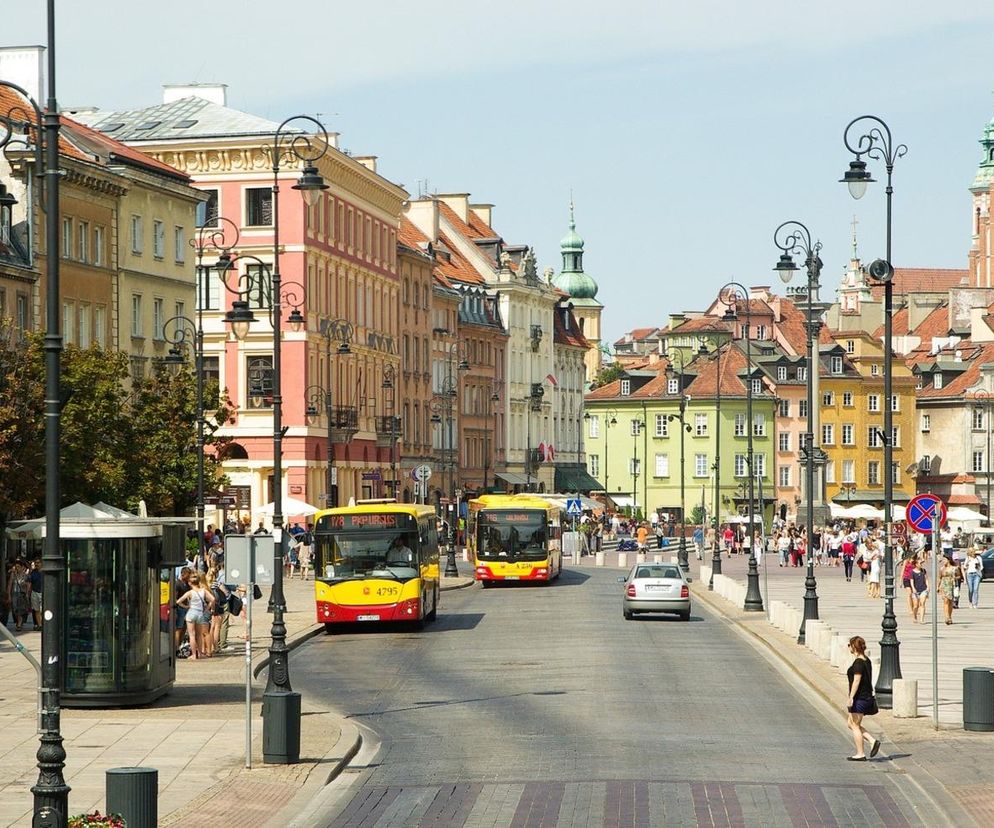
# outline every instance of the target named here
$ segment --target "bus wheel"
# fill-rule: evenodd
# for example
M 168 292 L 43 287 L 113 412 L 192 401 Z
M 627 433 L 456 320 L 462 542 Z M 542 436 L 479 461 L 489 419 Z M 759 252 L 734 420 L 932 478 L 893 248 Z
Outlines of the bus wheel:
M 330 622 L 325 622 L 324 625 L 326 635 L 331 635 L 335 634 L 339 631 L 339 627 L 337 624 Z
M 434 598 L 432 609 L 426 616 L 427 621 L 433 622 L 437 619 L 437 615 L 439 595 L 439 589 L 436 587 L 433 594 Z
M 485 589 L 489 588 L 492 586 L 492 582 L 488 580 L 481 580 L 480 583 L 482 588 Z

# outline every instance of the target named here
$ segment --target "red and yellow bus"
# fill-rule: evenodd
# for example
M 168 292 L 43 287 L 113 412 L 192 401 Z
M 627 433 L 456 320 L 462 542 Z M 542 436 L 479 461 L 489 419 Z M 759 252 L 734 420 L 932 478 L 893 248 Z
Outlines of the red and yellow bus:
M 435 511 L 429 506 L 379 501 L 320 511 L 315 515 L 315 591 L 317 620 L 332 632 L 334 625 L 358 622 L 410 622 L 419 627 L 436 617 L 439 598 L 439 552 Z
M 563 510 L 561 506 L 536 494 L 484 495 L 469 502 L 468 543 L 473 560 L 475 577 L 485 589 L 497 582 L 513 581 L 550 582 L 562 573 L 561 533 Z

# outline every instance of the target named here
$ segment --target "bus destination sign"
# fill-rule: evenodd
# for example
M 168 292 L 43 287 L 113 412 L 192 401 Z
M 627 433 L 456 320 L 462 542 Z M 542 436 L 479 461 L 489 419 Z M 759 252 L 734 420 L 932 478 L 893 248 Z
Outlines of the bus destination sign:
M 320 528 L 345 531 L 354 530 L 373 530 L 407 528 L 410 518 L 406 515 L 395 513 L 355 513 L 351 514 L 334 514 L 323 516 L 320 520 Z
M 537 511 L 482 511 L 478 519 L 484 523 L 497 524 L 534 523 L 539 514 Z

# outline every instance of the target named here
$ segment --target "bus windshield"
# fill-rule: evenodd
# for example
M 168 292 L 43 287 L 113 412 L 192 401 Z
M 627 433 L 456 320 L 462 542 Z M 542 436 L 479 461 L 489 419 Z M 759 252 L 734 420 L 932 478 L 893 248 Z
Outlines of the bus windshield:
M 548 557 L 547 543 L 548 537 L 545 512 L 538 510 L 508 512 L 494 511 L 490 512 L 482 511 L 478 519 L 477 538 L 477 557 L 482 560 L 508 560 L 537 561 Z
M 326 580 L 359 579 L 372 577 L 397 579 L 402 581 L 417 577 L 419 573 L 416 537 L 414 532 L 382 531 L 364 531 L 360 533 L 317 534 L 316 539 L 320 565 L 318 576 Z

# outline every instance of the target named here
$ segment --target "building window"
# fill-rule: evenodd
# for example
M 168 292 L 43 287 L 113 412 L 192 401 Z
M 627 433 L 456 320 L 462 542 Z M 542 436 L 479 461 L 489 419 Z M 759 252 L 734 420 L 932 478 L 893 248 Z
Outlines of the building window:
M 879 367 L 876 363 L 870 365 L 871 372 L 871 376 L 875 376 L 879 375 Z
M 900 448 L 900 427 L 894 426 L 891 433 L 891 446 L 895 448 Z
M 785 418 L 790 417 L 790 404 L 789 400 L 780 400 L 779 405 L 779 412 L 780 416 Z
M 655 477 L 669 477 L 669 467 L 668 454 L 655 454 Z
M 834 392 L 824 392 L 822 396 L 822 405 L 828 407 L 834 406 Z
M 835 483 L 835 462 L 829 459 L 825 464 L 825 483 Z
M 972 411 L 972 430 L 984 430 L 984 413 L 983 408 L 976 407 Z
M 131 336 L 138 338 L 143 337 L 142 306 L 142 296 L 139 294 L 133 294 L 131 304 L 132 311 L 131 326 Z
M 639 476 L 641 473 L 641 462 L 639 458 L 631 458 L 629 461 L 629 474 L 635 477 Z
M 165 234 L 164 223 L 159 220 L 153 220 L 153 254 L 156 259 L 160 259 L 164 258 L 165 242 Z
M 867 445 L 871 448 L 878 448 L 882 446 L 881 432 L 876 427 L 870 426 L 868 429 Z
M 824 424 L 821 428 L 821 445 L 834 445 L 834 425 L 830 424 Z
M 271 226 L 273 218 L 272 211 L 272 189 L 268 187 L 262 188 L 245 188 L 245 226 Z
M 854 397 L 852 392 L 847 391 L 843 392 L 842 401 L 843 407 L 853 407 L 854 403 Z
M 272 407 L 273 401 L 273 359 L 271 355 L 247 357 L 246 363 L 247 385 L 247 406 L 251 409 L 267 409 Z
M 175 263 L 180 264 L 184 263 L 185 259 L 186 244 L 185 239 L 185 232 L 183 226 L 174 226 L 174 259 Z
M 589 470 L 591 475 L 596 478 L 599 476 L 599 455 L 591 454 L 589 457 Z
M 734 436 L 744 436 L 746 433 L 746 421 L 745 414 L 737 413 L 734 419 Z
M 88 222 L 80 222 L 78 226 L 78 260 L 83 263 L 89 263 L 90 256 L 89 249 L 90 238 L 89 237 L 90 227 Z
M 695 416 L 695 432 L 696 436 L 707 436 L 708 432 L 707 413 L 697 413 Z
M 843 358 L 840 356 L 832 356 L 830 362 L 831 373 L 837 375 L 843 373 Z
M 867 467 L 867 484 L 872 486 L 880 484 L 880 461 L 873 460 L 868 462 Z
M 708 477 L 708 462 L 707 455 L 703 453 L 695 453 L 695 477 Z
M 798 402 L 799 408 L 799 418 L 806 418 L 808 415 L 808 405 L 806 399 L 803 399 Z
M 753 453 L 753 473 L 756 478 L 765 478 L 766 475 L 765 470 L 765 454 L 761 453 Z
M 73 230 L 72 219 L 68 217 L 63 217 L 62 222 L 62 258 L 71 259 L 73 251 Z
M 755 414 L 753 422 L 753 436 L 763 437 L 766 433 L 765 426 L 765 414 Z
M 764 340 L 767 338 L 766 334 L 767 330 L 765 325 L 757 325 L 755 333 L 755 339 L 760 340 Z
M 779 382 L 787 381 L 787 370 L 786 366 L 778 366 L 776 375 Z
M 981 450 L 976 450 L 972 452 L 972 472 L 980 472 L 984 471 L 984 452 Z
M 106 347 L 106 310 L 104 306 L 99 305 L 94 308 L 93 329 L 93 342 L 100 347 Z
M 636 419 L 632 419 L 630 423 L 630 432 L 631 436 L 639 436 L 641 433 L 642 421 Z
M 936 373 L 933 377 L 933 388 L 937 389 L 941 389 L 943 386 L 943 381 L 941 373 Z
M 778 445 L 779 451 L 784 452 L 790 451 L 790 432 L 780 432 L 778 435 Z
M 796 371 L 796 377 L 798 381 L 806 381 L 807 377 L 807 370 L 806 366 L 799 366 Z
M 104 228 L 100 226 L 94 227 L 93 244 L 93 265 L 100 267 L 104 265 Z
M 673 395 L 679 393 L 679 378 L 669 378 L 667 381 L 667 395 Z
M 220 404 L 220 373 L 219 364 L 221 359 L 217 356 L 210 356 L 204 355 L 202 359 L 202 371 L 204 390 L 204 405 L 206 410 L 216 410 Z
M 846 340 L 846 352 L 849 354 L 855 354 L 855 344 L 854 340 Z
M 164 325 L 165 321 L 164 312 L 164 301 L 160 298 L 153 298 L 153 339 L 161 342 L 164 338 Z
M 923 432 L 930 432 L 930 414 L 921 414 L 920 421 L 920 430 Z
M 842 461 L 842 484 L 855 484 L 855 461 L 850 459 Z
M 930 455 L 924 455 L 921 459 L 920 464 L 921 471 L 926 474 L 930 473 L 931 469 L 931 459 L 932 459 Z
M 778 487 L 791 487 L 791 466 L 780 466 L 778 469 Z
M 198 227 L 213 227 L 217 225 L 219 214 L 219 191 L 216 189 L 206 189 L 201 192 L 208 197 L 206 202 L 198 203 L 196 210 L 196 221 Z
M 143 220 L 141 216 L 137 215 L 132 215 L 131 220 L 131 252 L 136 255 L 140 255 L 143 251 Z
M 899 395 L 891 395 L 891 412 L 900 412 Z
M 66 300 L 63 304 L 63 339 L 66 344 L 72 344 L 76 342 L 75 331 L 75 303 Z
M 88 348 L 91 344 L 91 308 L 89 304 L 85 303 L 80 303 L 79 310 L 78 342 L 79 348 Z
M 763 386 L 762 379 L 758 378 L 754 378 L 751 382 L 751 388 L 753 396 L 763 394 Z
M 655 437 L 663 438 L 668 437 L 668 420 L 666 415 L 662 414 L 656 414 L 654 422 L 655 424 Z
M 631 383 L 629 379 L 622 379 L 620 382 L 620 393 L 622 396 L 626 396 L 630 395 Z
M 894 461 L 892 464 L 892 483 L 899 484 L 900 482 L 900 466 L 898 462 Z
M 854 426 L 851 424 L 843 424 L 841 428 L 841 444 L 845 446 L 850 446 L 855 445 L 854 438 Z
M 599 438 L 599 424 L 600 420 L 599 415 L 590 415 L 588 422 L 588 438 Z
M 868 404 L 868 412 L 880 412 L 880 396 L 877 394 L 871 394 L 867 396 Z
M 736 454 L 734 457 L 734 476 L 738 478 L 747 476 L 748 472 L 747 470 L 746 455 L 742 454 Z

